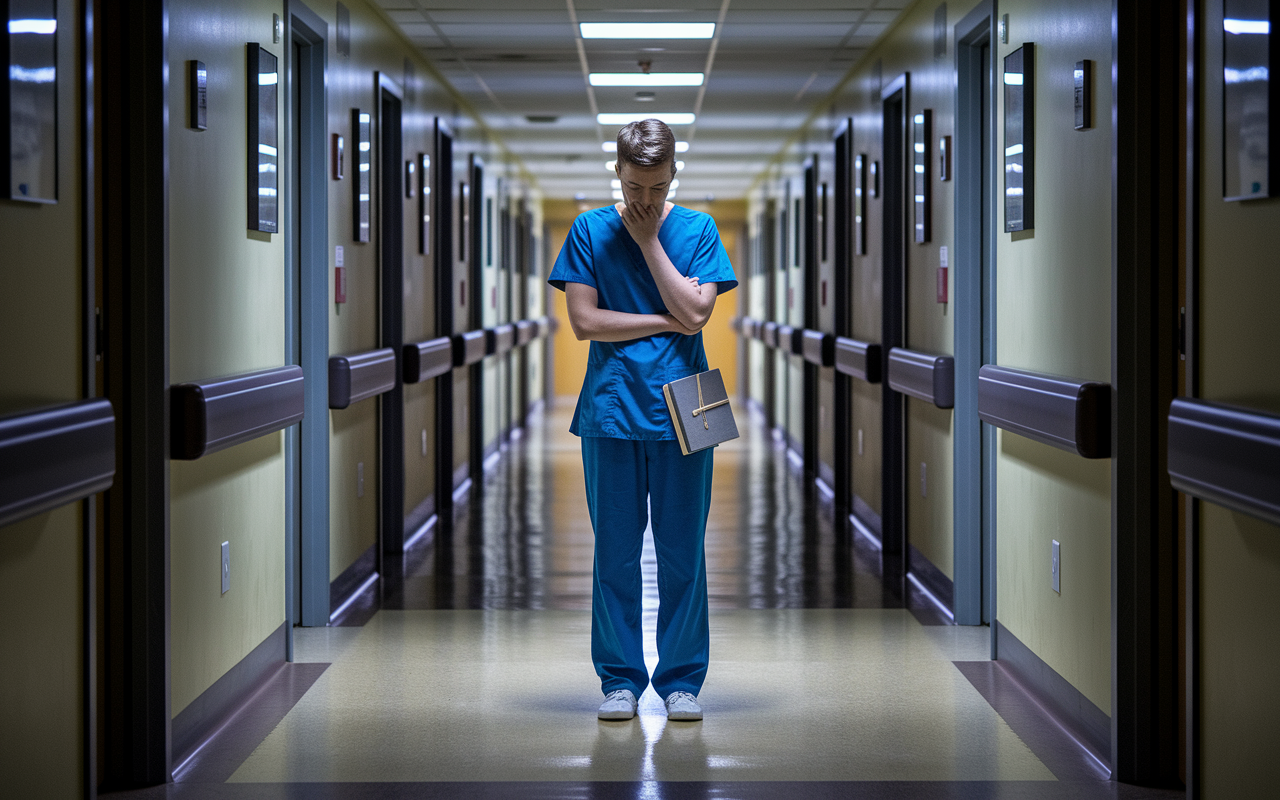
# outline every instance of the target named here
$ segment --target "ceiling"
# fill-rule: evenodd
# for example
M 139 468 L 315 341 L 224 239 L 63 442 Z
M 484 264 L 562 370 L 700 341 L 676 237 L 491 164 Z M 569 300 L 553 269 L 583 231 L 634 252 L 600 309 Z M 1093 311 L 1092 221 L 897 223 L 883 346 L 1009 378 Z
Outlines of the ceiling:
M 741 198 L 790 137 L 913 0 L 636 0 L 624 4 L 607 0 L 375 0 L 391 23 L 422 51 L 529 170 L 546 198 L 608 201 L 612 190 L 602 142 L 615 140 L 617 127 L 597 125 L 598 112 L 697 112 L 695 124 L 672 126 L 678 140 L 690 142 L 676 195 L 684 201 Z M 697 40 L 581 39 L 576 22 L 716 22 L 716 38 Z M 652 72 L 706 72 L 703 87 L 635 88 L 588 86 L 585 72 L 642 72 L 640 61 L 648 61 Z M 653 100 L 637 100 L 637 91 L 652 91 Z

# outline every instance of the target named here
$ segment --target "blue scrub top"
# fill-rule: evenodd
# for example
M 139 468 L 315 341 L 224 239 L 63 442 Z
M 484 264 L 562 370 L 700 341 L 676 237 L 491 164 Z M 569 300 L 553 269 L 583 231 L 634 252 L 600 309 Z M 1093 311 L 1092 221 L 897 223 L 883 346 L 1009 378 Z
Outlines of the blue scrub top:
M 577 436 L 645 440 L 675 440 L 676 436 L 662 392 L 662 385 L 708 369 L 701 332 L 689 337 L 678 333 L 663 333 L 622 342 L 591 342 L 586 376 L 570 429 Z M 547 282 L 563 291 L 566 282 L 582 283 L 597 289 L 599 308 L 629 313 L 652 314 L 669 313 L 639 247 L 625 228 L 617 209 L 613 205 L 583 213 L 576 218 Z M 701 283 L 717 283 L 717 294 L 724 294 L 738 284 L 712 217 L 704 213 L 674 205 L 659 229 L 659 240 L 669 258 L 682 275 L 697 277 Z

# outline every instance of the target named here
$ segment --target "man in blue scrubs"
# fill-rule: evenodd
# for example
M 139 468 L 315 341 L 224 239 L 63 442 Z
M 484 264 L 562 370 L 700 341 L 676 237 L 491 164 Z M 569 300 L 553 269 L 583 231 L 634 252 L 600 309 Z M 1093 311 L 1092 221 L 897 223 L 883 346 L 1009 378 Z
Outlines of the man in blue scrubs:
M 602 719 L 634 718 L 638 698 L 651 681 L 643 658 L 640 559 L 644 531 L 651 515 L 658 570 L 657 666 L 651 680 L 656 693 L 664 699 L 669 719 L 699 720 L 703 714 L 696 699 L 705 677 L 709 654 L 706 571 L 703 544 L 711 496 L 712 448 L 683 456 L 662 393 L 662 385 L 708 369 L 700 331 L 710 317 L 717 295 L 738 285 L 712 217 L 666 202 L 675 167 L 675 138 L 664 122 L 652 119 L 628 124 L 619 131 L 616 167 L 625 201 L 581 214 L 575 221 L 548 281 L 566 294 L 570 324 L 578 339 L 592 341 L 586 375 L 570 431 L 581 437 L 589 512 L 595 533 L 592 655 L 606 698 L 597 715 Z

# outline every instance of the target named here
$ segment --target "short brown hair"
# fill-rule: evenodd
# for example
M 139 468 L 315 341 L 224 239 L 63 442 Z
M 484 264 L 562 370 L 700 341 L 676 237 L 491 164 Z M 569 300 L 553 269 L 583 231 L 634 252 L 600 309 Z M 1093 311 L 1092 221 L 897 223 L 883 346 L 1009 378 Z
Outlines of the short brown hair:
M 641 167 L 656 167 L 670 162 L 674 171 L 675 138 L 670 128 L 660 120 L 653 118 L 630 122 L 621 128 L 617 137 L 617 162 L 620 167 L 624 162 Z

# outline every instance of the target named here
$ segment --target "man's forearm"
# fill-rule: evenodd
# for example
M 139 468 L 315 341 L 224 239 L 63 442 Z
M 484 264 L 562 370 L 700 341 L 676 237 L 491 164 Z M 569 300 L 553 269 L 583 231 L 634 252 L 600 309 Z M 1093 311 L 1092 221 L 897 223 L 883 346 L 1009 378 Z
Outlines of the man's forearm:
M 660 333 L 673 332 L 672 320 L 665 315 L 655 314 L 636 314 L 596 308 L 578 309 L 570 315 L 571 326 L 578 339 L 608 342 L 626 341 Z
M 699 330 L 706 324 L 714 304 L 714 298 L 708 299 L 702 293 L 708 289 L 700 285 L 693 285 L 686 277 L 681 275 L 669 258 L 656 238 L 651 243 L 641 248 L 655 283 L 670 313 L 683 325 L 693 330 Z

